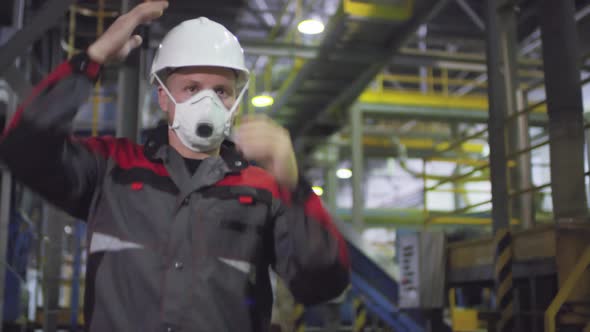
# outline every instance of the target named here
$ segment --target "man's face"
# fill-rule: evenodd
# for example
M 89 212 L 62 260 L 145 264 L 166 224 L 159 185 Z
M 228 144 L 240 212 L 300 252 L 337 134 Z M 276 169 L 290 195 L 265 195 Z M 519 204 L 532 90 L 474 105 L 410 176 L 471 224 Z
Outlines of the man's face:
M 204 89 L 210 89 L 215 92 L 228 110 L 233 106 L 236 98 L 236 75 L 231 69 L 219 67 L 205 66 L 197 66 L 193 67 L 184 67 L 176 70 L 166 78 L 165 83 L 169 91 L 177 103 L 181 103 L 189 99 L 190 97 Z M 158 88 L 158 98 L 159 104 L 162 110 L 167 113 L 169 123 L 173 122 L 175 111 L 175 105 L 160 85 Z

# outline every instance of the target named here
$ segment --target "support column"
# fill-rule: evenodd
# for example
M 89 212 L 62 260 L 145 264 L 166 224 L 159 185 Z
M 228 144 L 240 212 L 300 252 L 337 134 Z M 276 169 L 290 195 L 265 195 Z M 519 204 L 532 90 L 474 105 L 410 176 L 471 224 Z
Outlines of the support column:
M 510 212 L 509 205 L 505 129 L 506 113 L 514 112 L 516 107 L 515 97 L 516 77 L 516 60 L 515 45 L 516 17 L 514 5 L 505 1 L 493 0 L 487 0 L 486 15 L 486 59 L 489 84 L 488 89 L 489 111 L 488 127 L 489 131 L 490 162 L 492 193 L 492 213 L 495 248 L 495 279 L 497 306 L 500 316 L 497 332 L 512 331 L 514 324 L 513 290 L 512 271 L 512 242 L 510 232 Z
M 526 192 L 514 198 L 515 204 L 518 208 L 517 211 L 521 225 L 525 230 L 534 227 L 535 223 L 534 192 Z M 533 186 L 532 179 L 532 171 L 531 152 L 526 152 L 515 158 L 516 162 L 516 180 L 515 184 L 516 190 L 525 190 Z M 515 139 L 518 151 L 522 151 L 530 146 L 529 119 L 528 116 L 521 116 L 516 119 Z M 519 90 L 517 96 L 517 109 L 524 109 L 528 103 L 523 91 Z
M 119 137 L 125 137 L 135 142 L 138 140 L 138 133 L 140 106 L 139 100 L 140 96 L 140 80 L 141 68 L 145 67 L 142 60 L 142 56 L 145 51 L 141 48 L 130 53 L 124 64 L 121 65 L 118 75 L 117 102 L 117 122 L 116 135 Z M 126 13 L 133 7 L 134 1 L 130 0 L 122 0 L 121 9 L 121 13 Z
M 588 214 L 587 202 L 584 185 L 584 153 L 583 110 L 582 97 L 580 85 L 580 68 L 576 26 L 574 17 L 575 10 L 573 1 L 560 1 L 544 0 L 539 2 L 539 19 L 541 31 L 549 124 L 552 200 L 555 220 L 561 222 L 580 220 L 587 220 Z
M 67 217 L 65 213 L 46 203 L 44 210 L 43 235 L 43 247 L 42 251 L 43 269 L 43 300 L 44 304 L 43 317 L 43 330 L 46 332 L 53 332 L 57 331 L 59 304 L 59 293 L 61 281 L 62 255 L 63 233 L 63 228 Z
M 325 182 L 326 202 L 329 209 L 334 213 L 337 207 L 338 179 L 336 175 L 339 159 L 339 146 L 336 144 L 330 144 L 327 149 L 328 159 L 328 165 L 326 169 L 325 178 Z
M 465 188 L 462 182 L 453 181 L 453 187 L 454 193 L 453 191 L 454 210 L 459 210 L 462 206 L 462 197 L 460 190 Z M 459 124 L 455 122 L 450 124 L 451 138 L 452 141 L 458 140 L 460 139 L 459 134 Z M 461 174 L 460 172 L 461 166 L 459 163 L 457 163 L 452 174 L 454 176 Z M 464 194 L 466 196 L 468 195 L 465 191 Z
M 6 169 L 1 169 L 0 200 L 0 261 L 5 261 L 7 252 L 8 238 L 8 229 L 10 220 L 12 204 L 12 193 L 13 183 L 11 173 Z M 0 92 L 5 98 L 0 97 L 0 103 L 4 109 L 5 119 L 4 128 L 8 125 L 12 116 L 16 111 L 18 104 L 18 99 L 17 94 L 4 80 L 0 80 Z M 14 0 L 13 11 L 13 25 L 15 29 L 22 29 L 24 18 L 24 0 Z M 4 264 L 0 264 L 0 332 L 3 330 L 4 312 L 5 284 L 5 272 L 7 268 Z M 6 63 L 12 67 L 12 62 L 19 64 L 22 60 L 16 59 Z M 7 49 L 4 46 L 3 50 Z
M 12 178 L 10 172 L 6 169 L 2 169 L 1 172 L 0 199 L 0 260 L 4 261 L 5 260 L 8 241 L 8 227 L 10 219 L 12 190 Z M 9 123 L 11 116 L 15 111 L 17 106 L 16 95 L 8 86 L 4 81 L 0 81 L 0 93 L 7 95 L 7 100 L 0 100 L 0 105 L 5 108 L 6 120 L 5 125 Z M 2 331 L 2 326 L 4 309 L 5 277 L 6 266 L 0 263 L 0 332 Z
M 358 230 L 362 230 L 363 226 L 363 220 L 362 218 L 364 206 L 363 189 L 363 167 L 364 163 L 363 156 L 363 144 L 362 140 L 363 134 L 363 122 L 362 109 L 358 104 L 354 104 L 350 110 L 351 141 L 352 161 L 352 192 L 353 196 L 352 213 L 352 218 L 353 224 Z

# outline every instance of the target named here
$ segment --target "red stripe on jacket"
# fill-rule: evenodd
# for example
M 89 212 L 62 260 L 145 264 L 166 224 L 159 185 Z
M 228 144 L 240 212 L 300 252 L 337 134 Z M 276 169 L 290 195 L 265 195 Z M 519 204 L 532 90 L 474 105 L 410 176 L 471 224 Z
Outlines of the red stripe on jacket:
M 23 112 L 25 108 L 31 104 L 33 100 L 39 96 L 39 94 L 58 81 L 72 74 L 72 68 L 69 62 L 63 62 L 50 74 L 39 83 L 33 90 L 30 96 L 20 105 L 10 121 L 10 123 L 4 131 L 4 135 L 5 134 L 12 129 L 18 125 L 22 117 Z
M 143 146 L 135 143 L 125 138 L 117 138 L 110 136 L 105 136 L 101 137 L 79 138 L 72 138 L 85 146 L 89 150 L 94 153 L 100 155 L 106 159 L 112 159 L 121 169 L 142 168 L 147 169 L 152 171 L 156 174 L 162 176 L 169 176 L 169 173 L 163 164 L 151 162 L 144 154 Z

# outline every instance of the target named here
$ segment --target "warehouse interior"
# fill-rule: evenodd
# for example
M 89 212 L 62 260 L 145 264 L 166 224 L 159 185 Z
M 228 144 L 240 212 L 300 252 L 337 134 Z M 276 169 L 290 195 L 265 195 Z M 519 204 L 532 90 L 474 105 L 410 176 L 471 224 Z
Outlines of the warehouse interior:
M 142 142 L 145 132 L 163 120 L 154 88 L 148 80 L 150 64 L 165 33 L 183 20 L 204 16 L 223 24 L 239 38 L 251 73 L 248 91 L 239 109 L 244 115 L 265 114 L 290 132 L 301 171 L 335 217 L 340 232 L 344 235 L 351 259 L 351 287 L 340 297 L 320 306 L 306 307 L 294 302 L 278 280 L 274 294 L 273 325 L 279 331 L 590 331 L 590 220 L 588 215 L 590 186 L 590 0 L 229 0 L 207 1 L 172 0 L 164 16 L 138 30 L 145 42 L 124 63 L 106 66 L 92 96 L 80 109 L 72 130 L 78 136 L 115 135 Z M 87 242 L 84 221 L 72 219 L 11 178 L 10 172 L 3 167 L 0 203 L 0 295 L 1 331 L 83 331 L 83 297 Z M 127 0 L 4 0 L 0 6 L 0 110 L 3 127 L 32 90 L 56 65 L 84 50 L 120 15 L 140 2 Z

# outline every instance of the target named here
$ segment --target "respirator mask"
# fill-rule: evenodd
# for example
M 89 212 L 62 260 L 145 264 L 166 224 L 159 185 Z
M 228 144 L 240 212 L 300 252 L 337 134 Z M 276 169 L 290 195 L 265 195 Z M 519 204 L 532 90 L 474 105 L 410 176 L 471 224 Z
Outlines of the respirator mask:
M 175 112 L 173 123 L 169 124 L 169 128 L 173 130 L 179 139 L 186 147 L 195 152 L 206 152 L 211 151 L 219 147 L 224 139 L 230 135 L 233 116 L 247 88 L 247 83 L 242 89 L 235 101 L 232 107 L 228 110 L 218 96 L 216 92 L 210 89 L 205 89 L 200 91 L 182 103 L 178 103 L 157 75 L 154 75 L 156 79 L 169 97 L 175 105 Z

